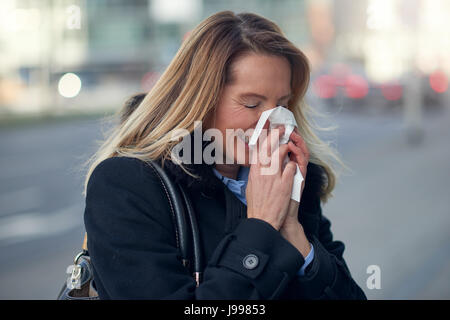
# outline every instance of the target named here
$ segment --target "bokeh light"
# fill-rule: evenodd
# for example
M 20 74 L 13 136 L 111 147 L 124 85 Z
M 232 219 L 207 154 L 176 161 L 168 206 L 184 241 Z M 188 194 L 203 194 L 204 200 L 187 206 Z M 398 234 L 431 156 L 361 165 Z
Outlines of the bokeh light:
M 354 99 L 361 99 L 365 97 L 368 93 L 369 89 L 367 80 L 362 77 L 363 76 L 355 75 L 349 75 L 346 79 L 345 94 L 346 92 L 347 97 Z
M 381 91 L 384 98 L 389 101 L 396 101 L 401 99 L 403 95 L 403 89 L 401 85 L 397 83 L 387 83 L 380 85 L 380 87 Z
M 335 97 L 336 93 L 336 86 L 334 77 L 329 75 L 321 75 L 314 81 L 313 86 L 313 92 L 319 97 L 323 99 L 327 99 Z
M 448 79 L 446 75 L 441 71 L 434 71 L 429 77 L 429 82 L 431 87 L 435 92 L 440 93 L 445 93 L 448 88 Z
M 68 98 L 72 98 L 78 95 L 81 89 L 82 84 L 80 79 L 76 74 L 72 73 L 65 73 L 60 79 L 58 83 L 58 91 L 61 96 Z

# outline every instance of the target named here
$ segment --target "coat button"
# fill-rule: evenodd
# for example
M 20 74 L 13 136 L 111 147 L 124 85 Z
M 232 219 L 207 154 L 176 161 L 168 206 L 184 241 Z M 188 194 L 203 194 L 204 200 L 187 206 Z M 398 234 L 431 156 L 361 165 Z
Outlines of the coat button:
M 259 259 L 256 255 L 252 254 L 248 254 L 250 255 L 245 256 L 243 260 L 243 264 L 246 269 L 253 269 L 257 267 L 259 263 Z

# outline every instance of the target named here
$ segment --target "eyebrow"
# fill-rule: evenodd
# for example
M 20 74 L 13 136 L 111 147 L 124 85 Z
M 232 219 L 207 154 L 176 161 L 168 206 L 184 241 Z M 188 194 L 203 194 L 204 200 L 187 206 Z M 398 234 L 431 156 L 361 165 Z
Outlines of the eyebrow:
M 244 93 L 239 95 L 240 98 L 246 98 L 255 97 L 263 100 L 267 100 L 267 97 L 264 96 L 256 93 L 248 92 L 249 93 Z M 285 95 L 282 97 L 277 100 L 283 100 L 292 96 L 292 93 L 288 93 L 290 94 Z

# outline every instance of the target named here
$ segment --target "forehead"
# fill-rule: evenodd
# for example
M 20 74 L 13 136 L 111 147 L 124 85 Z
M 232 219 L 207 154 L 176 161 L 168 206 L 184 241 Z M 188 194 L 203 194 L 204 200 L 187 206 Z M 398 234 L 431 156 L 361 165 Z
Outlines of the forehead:
M 244 90 L 250 90 L 263 92 L 289 93 L 291 80 L 291 67 L 289 61 L 284 57 L 280 56 L 251 53 L 237 58 L 230 67 L 230 81 L 229 85 Z

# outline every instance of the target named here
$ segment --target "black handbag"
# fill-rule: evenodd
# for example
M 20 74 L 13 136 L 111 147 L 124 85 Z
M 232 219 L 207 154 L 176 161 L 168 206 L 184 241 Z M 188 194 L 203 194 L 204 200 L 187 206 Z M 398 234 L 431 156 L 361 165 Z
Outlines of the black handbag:
M 193 276 L 196 282 L 197 288 L 200 284 L 202 279 L 202 269 L 203 265 L 200 241 L 200 235 L 194 210 L 191 202 L 182 185 L 173 183 L 168 175 L 164 171 L 159 163 L 155 161 L 150 161 L 149 165 L 155 172 L 158 177 L 167 196 L 171 213 L 175 228 L 175 235 L 177 246 L 180 251 L 181 259 L 182 264 L 186 267 Z M 95 300 L 99 299 L 96 289 L 87 244 L 87 234 L 85 234 L 82 251 L 75 256 L 73 265 L 69 266 L 67 271 L 70 275 L 57 296 L 57 300 Z

